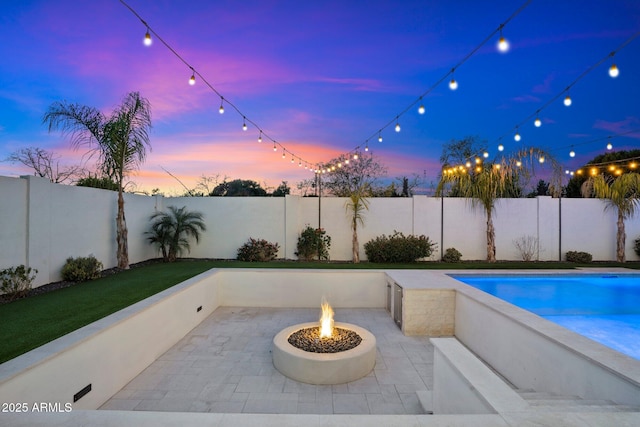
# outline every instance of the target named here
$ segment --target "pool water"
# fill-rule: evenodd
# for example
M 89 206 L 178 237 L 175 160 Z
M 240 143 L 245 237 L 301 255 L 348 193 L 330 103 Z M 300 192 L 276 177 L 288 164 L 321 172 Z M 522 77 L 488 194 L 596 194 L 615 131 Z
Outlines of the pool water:
M 509 276 L 481 276 L 451 275 L 456 279 L 522 308 L 627 355 L 640 360 L 640 275 L 601 275 Z

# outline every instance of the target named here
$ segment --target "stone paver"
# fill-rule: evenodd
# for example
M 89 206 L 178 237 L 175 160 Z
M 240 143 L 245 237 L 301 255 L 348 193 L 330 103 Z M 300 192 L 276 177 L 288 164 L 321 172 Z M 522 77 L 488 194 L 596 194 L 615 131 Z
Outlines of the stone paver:
M 377 342 L 377 356 L 375 368 L 368 376 L 350 383 L 334 385 L 314 385 L 297 382 L 282 375 L 273 366 L 271 356 L 272 339 L 281 329 L 299 323 L 317 321 L 320 309 L 292 309 L 220 307 L 104 404 L 100 409 L 146 411 L 293 414 L 415 414 L 423 413 L 415 391 L 430 390 L 433 383 L 433 348 L 426 337 L 405 337 L 384 309 L 335 309 L 336 321 L 357 324 L 373 333 Z

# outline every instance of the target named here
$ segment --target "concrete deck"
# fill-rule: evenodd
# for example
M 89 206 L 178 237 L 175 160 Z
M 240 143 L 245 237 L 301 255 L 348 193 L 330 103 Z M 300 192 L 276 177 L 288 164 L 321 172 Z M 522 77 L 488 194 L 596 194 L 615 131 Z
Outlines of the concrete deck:
M 384 309 L 336 309 L 336 321 L 352 323 L 367 329 L 376 336 L 378 350 L 375 368 L 368 376 L 353 382 L 337 385 L 309 385 L 286 378 L 273 367 L 271 356 L 272 339 L 283 328 L 297 323 L 317 321 L 320 309 L 292 309 L 220 307 L 211 315 L 104 404 L 100 409 L 146 411 L 285 414 L 423 414 L 416 392 L 431 389 L 433 381 L 433 348 L 426 337 L 405 337 Z

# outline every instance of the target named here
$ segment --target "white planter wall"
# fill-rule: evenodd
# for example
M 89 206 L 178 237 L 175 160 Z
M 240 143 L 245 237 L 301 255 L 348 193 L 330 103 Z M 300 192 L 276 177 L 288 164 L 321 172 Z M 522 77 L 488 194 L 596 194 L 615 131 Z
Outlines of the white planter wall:
M 0 269 L 25 264 L 39 270 L 35 286 L 60 280 L 60 271 L 67 257 L 94 255 L 108 268 L 116 265 L 115 219 L 117 210 L 117 193 L 110 191 L 54 184 L 45 179 L 30 176 L 21 178 L 0 177 Z M 132 263 L 159 256 L 158 252 L 147 243 L 145 233 L 148 228 L 150 215 L 171 205 L 203 213 L 207 228 L 199 244 L 193 242 L 189 257 L 235 259 L 239 247 L 252 237 L 279 243 L 279 258 L 295 259 L 296 244 L 299 233 L 308 225 L 318 227 L 318 220 L 332 239 L 330 254 L 331 260 L 350 260 L 352 236 L 345 198 L 325 197 L 321 199 L 289 196 L 283 198 L 245 197 L 168 198 L 125 194 L 125 209 L 129 235 L 129 256 Z M 538 238 L 540 243 L 539 260 L 557 260 L 569 250 L 588 251 L 597 260 L 615 260 L 616 212 L 612 210 L 604 211 L 604 201 L 592 199 L 554 199 L 550 197 L 539 197 L 535 199 L 502 199 L 497 202 L 494 217 L 498 260 L 519 260 L 520 256 L 513 243 L 519 237 L 530 235 Z M 369 198 L 369 210 L 364 212 L 364 226 L 358 226 L 361 259 L 365 260 L 364 243 L 382 234 L 390 235 L 395 230 L 408 234 L 424 234 L 439 245 L 431 259 L 439 259 L 441 252 L 451 247 L 458 249 L 466 260 L 486 259 L 486 221 L 483 208 L 473 208 L 469 200 L 456 198 L 439 198 L 416 196 L 412 198 Z M 639 259 L 633 250 L 633 242 L 640 234 L 640 215 L 626 222 L 626 253 L 629 260 Z

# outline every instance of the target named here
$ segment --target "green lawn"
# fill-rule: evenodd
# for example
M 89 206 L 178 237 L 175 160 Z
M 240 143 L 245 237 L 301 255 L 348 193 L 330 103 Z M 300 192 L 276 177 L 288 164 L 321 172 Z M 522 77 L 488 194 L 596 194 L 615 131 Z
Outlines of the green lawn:
M 0 363 L 4 362 L 159 292 L 211 268 L 302 268 L 325 269 L 528 269 L 573 269 L 577 264 L 562 262 L 499 262 L 491 264 L 484 262 L 465 262 L 453 264 L 434 262 L 411 264 L 375 264 L 366 262 L 355 265 L 347 262 L 323 263 L 288 261 L 278 261 L 267 263 L 251 263 L 235 261 L 201 260 L 187 260 L 170 264 L 159 263 L 130 269 L 114 275 L 36 296 L 11 302 L 0 306 Z M 622 264 L 611 262 L 588 264 L 593 267 L 618 267 Z M 623 265 L 628 268 L 640 269 L 640 262 L 631 262 Z

